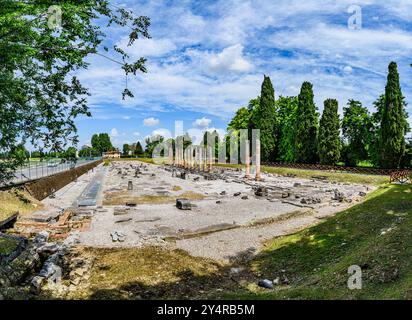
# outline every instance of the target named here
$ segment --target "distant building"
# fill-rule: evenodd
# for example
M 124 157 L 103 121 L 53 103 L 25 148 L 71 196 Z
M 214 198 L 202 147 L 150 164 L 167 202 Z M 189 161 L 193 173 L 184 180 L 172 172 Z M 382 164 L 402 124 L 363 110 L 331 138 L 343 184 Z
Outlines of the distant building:
M 104 160 L 105 159 L 116 159 L 121 157 L 121 153 L 117 150 L 113 151 L 103 152 L 102 156 Z

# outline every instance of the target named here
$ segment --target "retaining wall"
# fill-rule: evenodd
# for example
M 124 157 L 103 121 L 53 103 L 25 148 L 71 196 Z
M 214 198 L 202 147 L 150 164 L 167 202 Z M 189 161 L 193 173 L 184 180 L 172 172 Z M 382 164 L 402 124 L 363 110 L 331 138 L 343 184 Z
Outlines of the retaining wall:
M 32 196 L 38 200 L 43 200 L 54 192 L 62 188 L 71 182 L 75 180 L 80 176 L 102 163 L 102 159 L 94 162 L 84 165 L 62 172 L 46 177 L 40 179 L 26 184 L 25 188 Z

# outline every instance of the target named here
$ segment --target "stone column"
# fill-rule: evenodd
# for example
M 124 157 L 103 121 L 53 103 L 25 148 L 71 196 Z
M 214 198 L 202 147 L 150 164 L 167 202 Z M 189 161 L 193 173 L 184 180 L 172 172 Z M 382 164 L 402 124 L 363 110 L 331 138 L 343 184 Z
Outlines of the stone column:
M 176 153 L 179 155 L 179 162 L 176 164 L 180 167 L 184 167 L 185 156 L 184 155 L 183 143 L 178 142 L 180 143 L 176 144 L 178 145 Z
M 213 157 L 212 147 L 208 146 L 207 149 L 207 168 L 208 172 L 211 172 L 212 171 Z
M 260 181 L 261 179 L 261 166 L 260 168 L 261 162 L 261 148 L 260 139 L 257 139 L 256 142 L 256 156 L 255 154 L 256 160 L 256 178 L 255 176 L 256 181 Z
M 177 168 L 180 164 L 180 150 L 177 146 L 176 148 L 175 155 L 175 166 L 177 166 Z
M 173 165 L 174 163 L 174 154 L 172 145 L 171 142 L 168 146 L 168 163 L 169 165 Z
M 189 155 L 188 150 L 189 148 L 187 148 L 184 152 L 184 159 L 185 157 L 183 166 L 186 170 L 188 166 L 189 157 L 188 156 L 188 153 Z
M 198 171 L 202 171 L 203 153 L 203 149 L 200 145 L 198 148 L 197 167 L 197 169 Z
M 206 147 L 202 147 L 201 150 L 202 151 L 201 156 L 202 154 L 201 165 L 202 167 L 201 169 L 204 173 L 206 170 L 206 166 L 207 156 L 207 152 Z
M 245 178 L 249 179 L 250 177 L 250 144 L 249 140 L 246 140 L 245 143 L 245 161 L 246 167 L 245 172 L 246 170 L 245 177 Z

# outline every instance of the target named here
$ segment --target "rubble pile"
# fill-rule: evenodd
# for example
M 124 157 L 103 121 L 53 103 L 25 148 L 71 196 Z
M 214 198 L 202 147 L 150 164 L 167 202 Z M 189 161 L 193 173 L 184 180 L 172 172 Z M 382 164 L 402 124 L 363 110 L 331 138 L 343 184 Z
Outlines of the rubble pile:
M 22 236 L 31 237 L 42 231 L 47 231 L 52 239 L 65 239 L 72 230 L 87 231 L 90 227 L 91 219 L 95 211 L 95 209 L 83 207 L 81 208 L 69 208 L 62 210 L 51 210 L 35 212 L 35 213 L 29 216 L 20 218 L 15 224 L 13 232 L 17 233 Z
M 47 296 L 47 292 L 53 292 L 54 297 L 62 297 L 79 285 L 83 279 L 87 279 L 90 275 L 90 271 L 93 263 L 92 259 L 83 253 L 81 255 L 77 253 L 79 250 L 74 247 L 78 242 L 76 234 L 72 234 L 61 243 L 50 241 L 50 234 L 46 231 L 41 231 L 31 240 L 22 238 L 22 245 L 7 257 L 3 257 L 0 261 L 0 297 L 7 299 L 12 299 L 16 297 L 30 297 L 30 295 L 42 293 Z

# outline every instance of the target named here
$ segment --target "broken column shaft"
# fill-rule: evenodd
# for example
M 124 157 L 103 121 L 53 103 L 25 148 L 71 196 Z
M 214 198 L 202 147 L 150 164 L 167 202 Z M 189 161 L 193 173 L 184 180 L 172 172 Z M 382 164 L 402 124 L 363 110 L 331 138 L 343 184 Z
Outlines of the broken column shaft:
M 261 148 L 260 139 L 257 139 L 256 142 L 256 156 L 255 154 L 256 162 L 256 175 L 255 177 L 256 181 L 262 180 L 261 179 L 261 159 Z
M 249 179 L 250 177 L 250 150 L 249 140 L 246 140 L 245 143 L 245 156 L 246 170 L 245 168 L 246 173 L 245 174 L 245 178 Z

